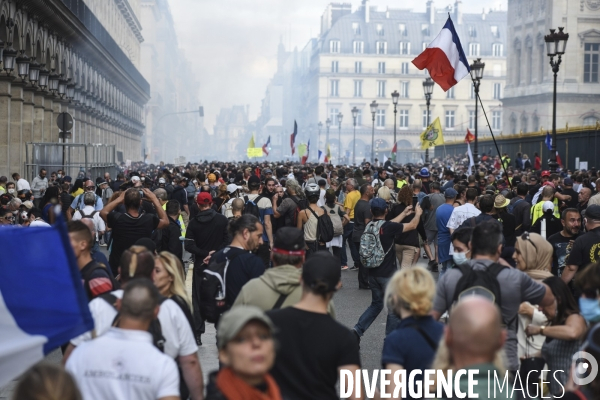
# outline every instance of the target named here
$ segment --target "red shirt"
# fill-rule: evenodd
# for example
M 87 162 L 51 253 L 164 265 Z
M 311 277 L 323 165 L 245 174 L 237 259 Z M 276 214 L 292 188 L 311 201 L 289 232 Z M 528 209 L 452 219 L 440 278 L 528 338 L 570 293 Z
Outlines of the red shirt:
M 540 170 L 541 168 L 541 161 L 539 156 L 536 156 L 535 158 L 534 165 L 534 169 L 536 170 Z

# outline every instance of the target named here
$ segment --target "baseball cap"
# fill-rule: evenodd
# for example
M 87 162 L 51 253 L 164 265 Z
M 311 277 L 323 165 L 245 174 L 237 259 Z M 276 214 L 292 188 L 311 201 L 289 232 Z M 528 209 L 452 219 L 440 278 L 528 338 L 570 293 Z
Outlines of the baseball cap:
M 231 310 L 223 314 L 219 321 L 219 328 L 217 331 L 217 341 L 219 350 L 223 349 L 250 321 L 259 321 L 265 324 L 271 332 L 274 332 L 275 328 L 271 320 L 262 310 L 255 306 L 248 306 L 244 305 L 232 308 Z
M 455 198 L 458 194 L 458 193 L 455 189 L 451 188 L 447 188 L 444 192 L 444 195 L 446 199 Z
M 260 178 L 255 175 L 253 175 L 249 177 L 248 182 L 249 186 L 251 184 L 260 184 Z
M 403 177 L 405 176 L 403 171 L 399 170 L 395 173 L 395 176 L 399 177 Z
M 429 177 L 430 175 L 429 170 L 425 167 L 420 170 L 419 175 L 421 175 L 421 177 Z
M 341 278 L 340 260 L 327 251 L 318 251 L 309 257 L 303 266 L 302 275 L 302 280 L 307 287 L 314 288 L 318 285 L 326 285 L 326 293 L 330 293 L 336 291 Z
M 238 185 L 232 183 L 227 185 L 227 190 L 229 194 L 233 193 L 237 190 L 243 189 L 242 188 L 242 186 L 238 186 Z
M 573 186 L 574 183 L 572 179 L 570 178 L 565 178 L 563 182 L 564 184 L 564 186 Z
M 371 202 L 371 209 L 374 209 L 383 210 L 387 209 L 387 204 L 384 199 L 378 198 L 374 198 Z
M 28 209 L 32 209 L 33 207 L 34 206 L 32 201 L 28 200 L 29 201 L 25 201 L 21 204 L 24 206 Z
M 550 201 L 544 201 L 542 207 L 543 212 L 545 212 L 549 210 L 554 210 L 554 203 Z
M 270 169 L 266 169 L 262 172 L 264 172 L 264 174 L 272 174 L 272 170 Z
M 159 178 L 158 183 L 161 184 L 165 184 L 166 182 L 165 178 Z
M 207 192 L 203 192 L 199 193 L 196 200 L 197 204 L 212 204 L 213 200 L 211 195 Z
M 277 232 L 274 238 L 274 246 L 272 252 L 285 255 L 295 255 L 299 256 L 305 254 L 305 248 L 304 233 L 302 230 L 292 227 L 282 227 Z
M 547 176 L 548 177 L 551 175 L 549 171 L 548 170 L 544 170 L 543 172 L 542 170 L 541 176 L 543 177 Z
M 587 219 L 596 220 L 600 220 L 600 205 L 593 204 L 588 206 L 585 211 L 585 216 Z
M 63 178 L 63 182 L 72 182 L 72 180 L 71 176 L 66 176 Z
M 134 176 L 132 177 L 131 178 L 131 182 L 138 182 L 140 181 L 140 177 L 138 176 Z

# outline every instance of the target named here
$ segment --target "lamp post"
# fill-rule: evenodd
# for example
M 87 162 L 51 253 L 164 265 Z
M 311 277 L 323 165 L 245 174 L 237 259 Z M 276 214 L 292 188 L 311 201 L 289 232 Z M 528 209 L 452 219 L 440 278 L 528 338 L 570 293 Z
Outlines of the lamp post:
M 356 122 L 359 110 L 355 107 L 353 107 L 352 111 L 351 109 L 353 120 L 353 165 L 356 165 Z
M 474 74 L 473 81 L 475 97 L 475 113 L 474 117 L 475 135 L 473 156 L 474 162 L 474 168 L 476 172 L 478 168 L 478 95 L 480 87 L 480 82 L 483 76 L 485 65 L 486 64 L 481 62 L 481 58 L 477 58 L 470 67 L 473 74 Z
M 338 120 L 338 163 L 341 163 L 341 127 L 342 123 L 343 115 L 340 111 L 337 116 Z
M 319 120 L 318 127 L 318 134 L 317 151 L 316 150 L 317 158 L 317 162 L 318 160 L 318 154 L 320 147 L 320 140 L 321 130 L 323 126 L 323 123 L 320 121 Z
M 392 97 L 394 108 L 394 142 L 392 146 L 393 149 L 396 144 L 397 140 L 397 105 L 399 97 L 399 93 L 395 90 L 391 95 Z M 393 161 L 396 162 L 396 153 L 393 153 Z
M 370 108 L 372 115 L 372 135 L 371 156 L 371 162 L 373 165 L 374 161 L 374 137 L 375 117 L 376 113 L 378 106 L 378 105 L 375 100 L 370 104 Z
M 325 148 L 324 150 L 326 154 L 327 152 L 327 148 L 329 141 L 329 132 L 332 121 L 328 118 L 326 120 L 326 138 Z
M 426 124 L 428 128 L 430 121 L 430 103 L 433 91 L 434 85 L 434 81 L 429 77 L 424 80 L 423 85 L 424 92 L 426 100 Z M 429 163 L 429 148 L 426 148 L 425 153 L 425 163 Z
M 552 139 L 550 160 L 549 165 L 551 173 L 556 173 L 558 166 L 556 155 L 557 138 L 556 129 L 556 114 L 557 92 L 557 76 L 562 59 L 561 56 L 565 53 L 567 41 L 570 35 L 564 32 L 563 31 L 564 27 L 558 27 L 559 31 L 557 33 L 554 29 L 550 29 L 550 34 L 545 36 L 545 40 L 547 48 L 547 54 L 550 58 L 550 63 L 554 75 L 553 98 L 553 109 L 552 132 Z M 556 61 L 554 60 L 554 56 L 558 56 Z

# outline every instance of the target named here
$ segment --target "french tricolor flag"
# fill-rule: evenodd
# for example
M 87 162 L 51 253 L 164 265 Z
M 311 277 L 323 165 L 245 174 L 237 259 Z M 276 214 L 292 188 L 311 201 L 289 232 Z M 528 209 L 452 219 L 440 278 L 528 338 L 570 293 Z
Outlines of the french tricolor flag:
M 431 77 L 445 92 L 455 85 L 470 72 L 470 68 L 454 26 L 451 19 L 449 18 L 441 31 L 438 35 L 419 56 L 415 58 L 412 62 L 419 70 L 427 69 Z

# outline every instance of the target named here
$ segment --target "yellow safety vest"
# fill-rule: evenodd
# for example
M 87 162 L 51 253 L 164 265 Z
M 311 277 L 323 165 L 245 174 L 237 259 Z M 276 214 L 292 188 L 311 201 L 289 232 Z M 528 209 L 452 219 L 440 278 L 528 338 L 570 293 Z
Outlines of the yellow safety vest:
M 404 180 L 397 180 L 396 184 L 397 188 L 402 189 L 402 187 L 406 185 L 408 183 Z
M 532 227 L 533 225 L 543 214 L 543 205 L 544 201 L 540 200 L 531 208 L 531 223 Z M 555 197 L 553 201 L 554 205 L 554 211 L 553 213 L 556 218 L 560 218 L 560 213 L 558 205 L 558 201 Z
M 181 215 L 179 215 L 177 222 L 179 223 L 181 231 L 181 236 L 185 237 L 186 233 L 186 227 L 184 223 L 183 219 Z M 166 212 L 166 207 L 167 203 L 166 203 L 162 205 L 163 210 L 165 210 Z

